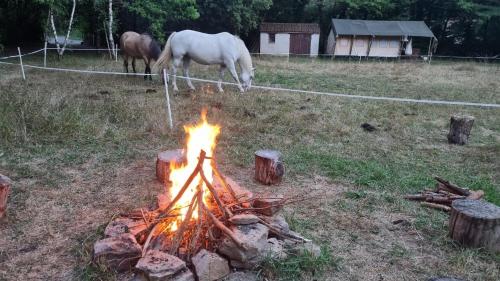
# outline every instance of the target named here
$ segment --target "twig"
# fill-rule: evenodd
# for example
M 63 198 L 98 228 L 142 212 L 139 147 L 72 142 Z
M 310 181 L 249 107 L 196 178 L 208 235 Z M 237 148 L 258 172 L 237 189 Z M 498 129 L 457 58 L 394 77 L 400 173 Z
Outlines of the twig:
M 246 248 L 243 243 L 243 242 L 240 241 L 238 237 L 236 237 L 234 233 L 221 222 L 210 212 L 203 202 L 202 204 L 205 212 L 212 221 L 216 227 L 217 227 L 223 232 L 228 235 L 239 248 L 247 250 L 246 249 Z
M 451 207 L 440 204 L 433 203 L 427 202 L 421 202 L 421 205 L 427 207 L 442 210 L 448 212 L 451 210 Z
M 142 217 L 147 227 L 148 229 L 149 227 L 149 223 L 146 218 L 144 212 L 142 208 L 140 209 L 142 216 Z
M 191 203 L 186 215 L 182 223 L 179 227 L 176 232 L 176 234 L 173 240 L 171 249 L 170 250 L 170 254 L 173 255 L 177 252 L 179 246 L 183 235 L 187 225 L 190 221 L 194 210 L 195 208 L 197 198 L 200 191 L 198 191 L 193 197 L 191 201 Z
M 224 213 L 225 218 L 227 219 L 233 216 L 232 212 L 224 205 L 217 194 L 216 190 L 213 187 L 204 174 L 203 170 L 200 170 L 199 174 L 200 172 L 201 177 L 214 198 L 218 206 Z
M 296 240 L 302 242 L 307 242 L 312 241 L 301 237 L 299 237 L 285 233 L 284 233 L 280 230 L 273 227 L 273 226 L 263 219 L 259 217 L 259 221 L 264 225 L 269 228 L 270 231 L 279 236 L 282 238 L 293 240 Z
M 155 233 L 157 228 L 159 227 L 160 223 L 157 223 L 150 232 L 143 247 L 142 253 L 142 257 L 144 257 L 146 253 L 151 240 Z
M 468 196 L 470 195 L 470 191 L 467 190 L 445 180 L 439 177 L 435 176 L 434 178 L 440 183 L 444 185 L 447 188 L 453 191 L 453 193 L 464 196 Z
M 190 251 L 193 250 L 196 246 L 196 244 L 199 238 L 203 224 L 203 209 L 202 205 L 203 199 L 203 194 L 201 190 L 199 190 L 198 195 L 197 201 L 198 209 L 198 219 L 196 229 L 193 236 L 190 244 L 188 248 L 188 249 L 190 253 L 195 251 Z

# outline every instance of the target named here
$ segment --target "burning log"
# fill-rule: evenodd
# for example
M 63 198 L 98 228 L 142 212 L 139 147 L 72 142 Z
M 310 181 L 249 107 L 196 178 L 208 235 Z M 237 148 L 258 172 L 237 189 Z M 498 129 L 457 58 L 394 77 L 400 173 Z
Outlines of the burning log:
M 285 169 L 283 164 L 281 160 L 281 153 L 277 151 L 273 150 L 260 150 L 255 153 L 255 179 L 259 182 L 268 185 L 280 183 L 284 174 Z

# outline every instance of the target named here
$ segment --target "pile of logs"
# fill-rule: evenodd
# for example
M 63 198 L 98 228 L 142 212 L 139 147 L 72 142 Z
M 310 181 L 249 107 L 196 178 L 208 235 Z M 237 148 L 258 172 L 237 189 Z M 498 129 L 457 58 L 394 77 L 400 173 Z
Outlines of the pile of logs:
M 434 177 L 437 182 L 435 190 L 425 190 L 418 194 L 410 194 L 403 197 L 409 200 L 416 201 L 420 201 L 422 206 L 442 210 L 448 212 L 451 210 L 451 206 L 453 201 L 459 199 L 464 199 L 479 200 L 484 196 L 484 192 L 482 190 L 472 191 L 458 186 L 450 182 L 439 177 Z

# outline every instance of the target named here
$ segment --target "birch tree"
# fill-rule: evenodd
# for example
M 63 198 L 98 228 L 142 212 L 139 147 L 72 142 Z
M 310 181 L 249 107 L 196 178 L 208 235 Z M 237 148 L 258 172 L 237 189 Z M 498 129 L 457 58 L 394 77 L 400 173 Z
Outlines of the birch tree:
M 108 29 L 109 43 L 110 43 L 112 51 L 113 51 L 113 55 L 116 57 L 117 52 L 116 54 L 114 39 L 113 36 L 113 15 L 112 0 L 109 0 L 109 12 Z
M 73 0 L 73 4 L 69 22 L 68 25 L 66 36 L 62 47 L 59 53 L 60 56 L 62 56 L 65 50 L 72 28 L 73 22 L 76 6 L 76 0 Z

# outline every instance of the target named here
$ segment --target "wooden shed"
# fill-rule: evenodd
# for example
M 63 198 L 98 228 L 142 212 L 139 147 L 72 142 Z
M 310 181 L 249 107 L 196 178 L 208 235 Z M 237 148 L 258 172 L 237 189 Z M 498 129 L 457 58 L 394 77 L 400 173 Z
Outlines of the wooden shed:
M 336 56 L 357 56 L 380 57 L 398 57 L 402 55 L 413 55 L 413 38 L 428 38 L 429 40 L 427 56 L 431 56 L 433 50 L 437 44 L 437 39 L 427 25 L 422 21 L 386 21 L 364 20 L 332 19 L 332 26 L 327 40 L 326 53 Z
M 312 23 L 262 23 L 260 27 L 260 54 L 285 55 L 295 54 L 298 55 L 309 55 L 313 57 L 317 56 L 319 51 L 319 46 L 320 28 L 318 24 Z

